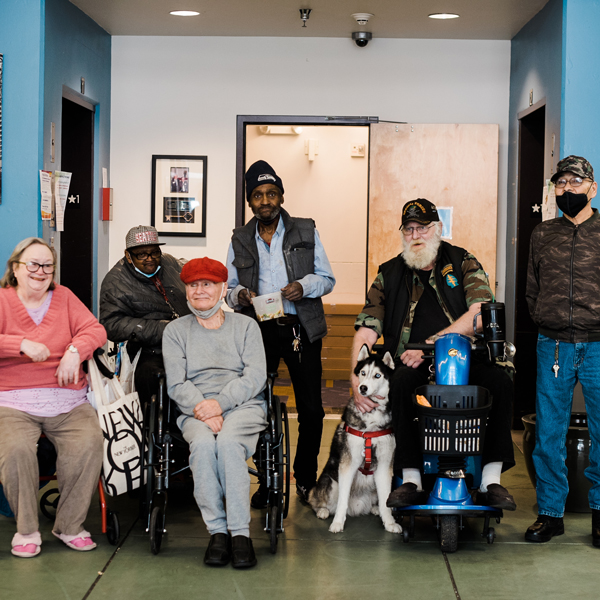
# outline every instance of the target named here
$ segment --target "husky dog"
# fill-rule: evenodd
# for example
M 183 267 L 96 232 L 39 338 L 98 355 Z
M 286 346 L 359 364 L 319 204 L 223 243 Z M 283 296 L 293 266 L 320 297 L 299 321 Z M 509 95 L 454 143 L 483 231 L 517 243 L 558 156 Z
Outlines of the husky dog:
M 363 345 L 358 356 L 358 362 L 354 372 L 358 377 L 360 394 L 379 404 L 371 412 L 361 413 L 351 398 L 333 437 L 328 461 L 315 486 L 310 492 L 309 501 L 318 518 L 327 519 L 331 513 L 335 515 L 329 531 L 333 533 L 342 532 L 347 515 L 356 516 L 370 513 L 381 516 L 385 530 L 399 534 L 403 529 L 395 522 L 390 508 L 385 505 L 391 490 L 392 468 L 395 446 L 395 439 L 391 429 L 391 407 L 388 402 L 389 381 L 395 365 L 389 352 L 381 359 L 371 354 L 367 346 Z

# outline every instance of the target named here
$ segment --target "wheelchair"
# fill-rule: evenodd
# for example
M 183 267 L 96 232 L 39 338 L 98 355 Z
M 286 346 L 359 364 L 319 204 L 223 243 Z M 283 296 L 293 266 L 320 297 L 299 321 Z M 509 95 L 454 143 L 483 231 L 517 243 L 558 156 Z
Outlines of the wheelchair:
M 149 535 L 151 553 L 157 555 L 160 550 L 165 529 L 168 492 L 173 477 L 189 470 L 189 449 L 175 421 L 180 412 L 167 395 L 165 370 L 160 370 L 156 373 L 158 389 L 144 409 L 144 428 L 145 442 L 142 453 L 144 480 L 141 501 L 141 515 L 146 521 L 146 530 Z M 269 373 L 267 380 L 267 427 L 260 435 L 253 458 L 256 468 L 249 468 L 249 472 L 268 488 L 268 498 L 265 527 L 270 539 L 270 551 L 276 554 L 278 535 L 284 531 L 283 521 L 288 515 L 290 491 L 290 449 L 288 420 L 286 407 L 272 391 L 277 373 Z

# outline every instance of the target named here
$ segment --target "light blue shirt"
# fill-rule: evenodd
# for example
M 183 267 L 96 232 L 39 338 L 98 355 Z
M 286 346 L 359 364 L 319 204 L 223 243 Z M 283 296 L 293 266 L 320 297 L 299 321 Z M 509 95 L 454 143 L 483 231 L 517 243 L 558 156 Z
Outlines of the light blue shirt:
M 279 291 L 289 283 L 283 255 L 283 240 L 285 232 L 285 226 L 281 217 L 278 226 L 272 238 L 270 246 L 259 236 L 258 225 L 254 234 L 259 256 L 259 284 L 258 295 L 264 295 Z M 328 259 L 318 233 L 315 228 L 314 267 L 314 273 L 307 275 L 298 281 L 303 289 L 303 297 L 314 298 L 322 297 L 332 291 L 336 281 Z M 232 244 L 230 244 L 227 257 L 228 283 L 227 303 L 231 308 L 240 309 L 238 298 L 239 292 L 245 288 L 239 284 L 237 269 L 233 264 L 234 254 Z M 285 314 L 296 314 L 295 304 L 283 298 L 283 306 Z

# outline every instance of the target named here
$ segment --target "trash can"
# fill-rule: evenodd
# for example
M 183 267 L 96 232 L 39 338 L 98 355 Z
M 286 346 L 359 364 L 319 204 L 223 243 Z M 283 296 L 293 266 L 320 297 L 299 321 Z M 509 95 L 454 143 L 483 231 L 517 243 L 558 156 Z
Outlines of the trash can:
M 566 439 L 567 456 L 565 461 L 568 471 L 568 479 L 569 491 L 566 501 L 565 512 L 586 513 L 591 513 L 588 500 L 588 493 L 592 483 L 585 476 L 585 470 L 589 464 L 590 439 L 586 413 L 571 413 L 570 424 Z M 536 486 L 536 476 L 532 456 L 535 445 L 536 414 L 530 414 L 521 418 L 524 424 L 523 443 L 524 456 L 528 473 L 532 484 Z

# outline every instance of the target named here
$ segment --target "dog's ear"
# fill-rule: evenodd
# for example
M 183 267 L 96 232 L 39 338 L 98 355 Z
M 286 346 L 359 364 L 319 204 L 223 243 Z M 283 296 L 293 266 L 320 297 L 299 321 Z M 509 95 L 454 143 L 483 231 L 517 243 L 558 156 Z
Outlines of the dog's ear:
M 384 355 L 383 359 L 383 363 L 391 369 L 394 370 L 395 368 L 395 364 L 393 359 L 389 351 Z
M 358 361 L 362 361 L 367 359 L 370 355 L 370 351 L 367 345 L 365 344 L 364 343 L 360 350 L 358 356 Z

